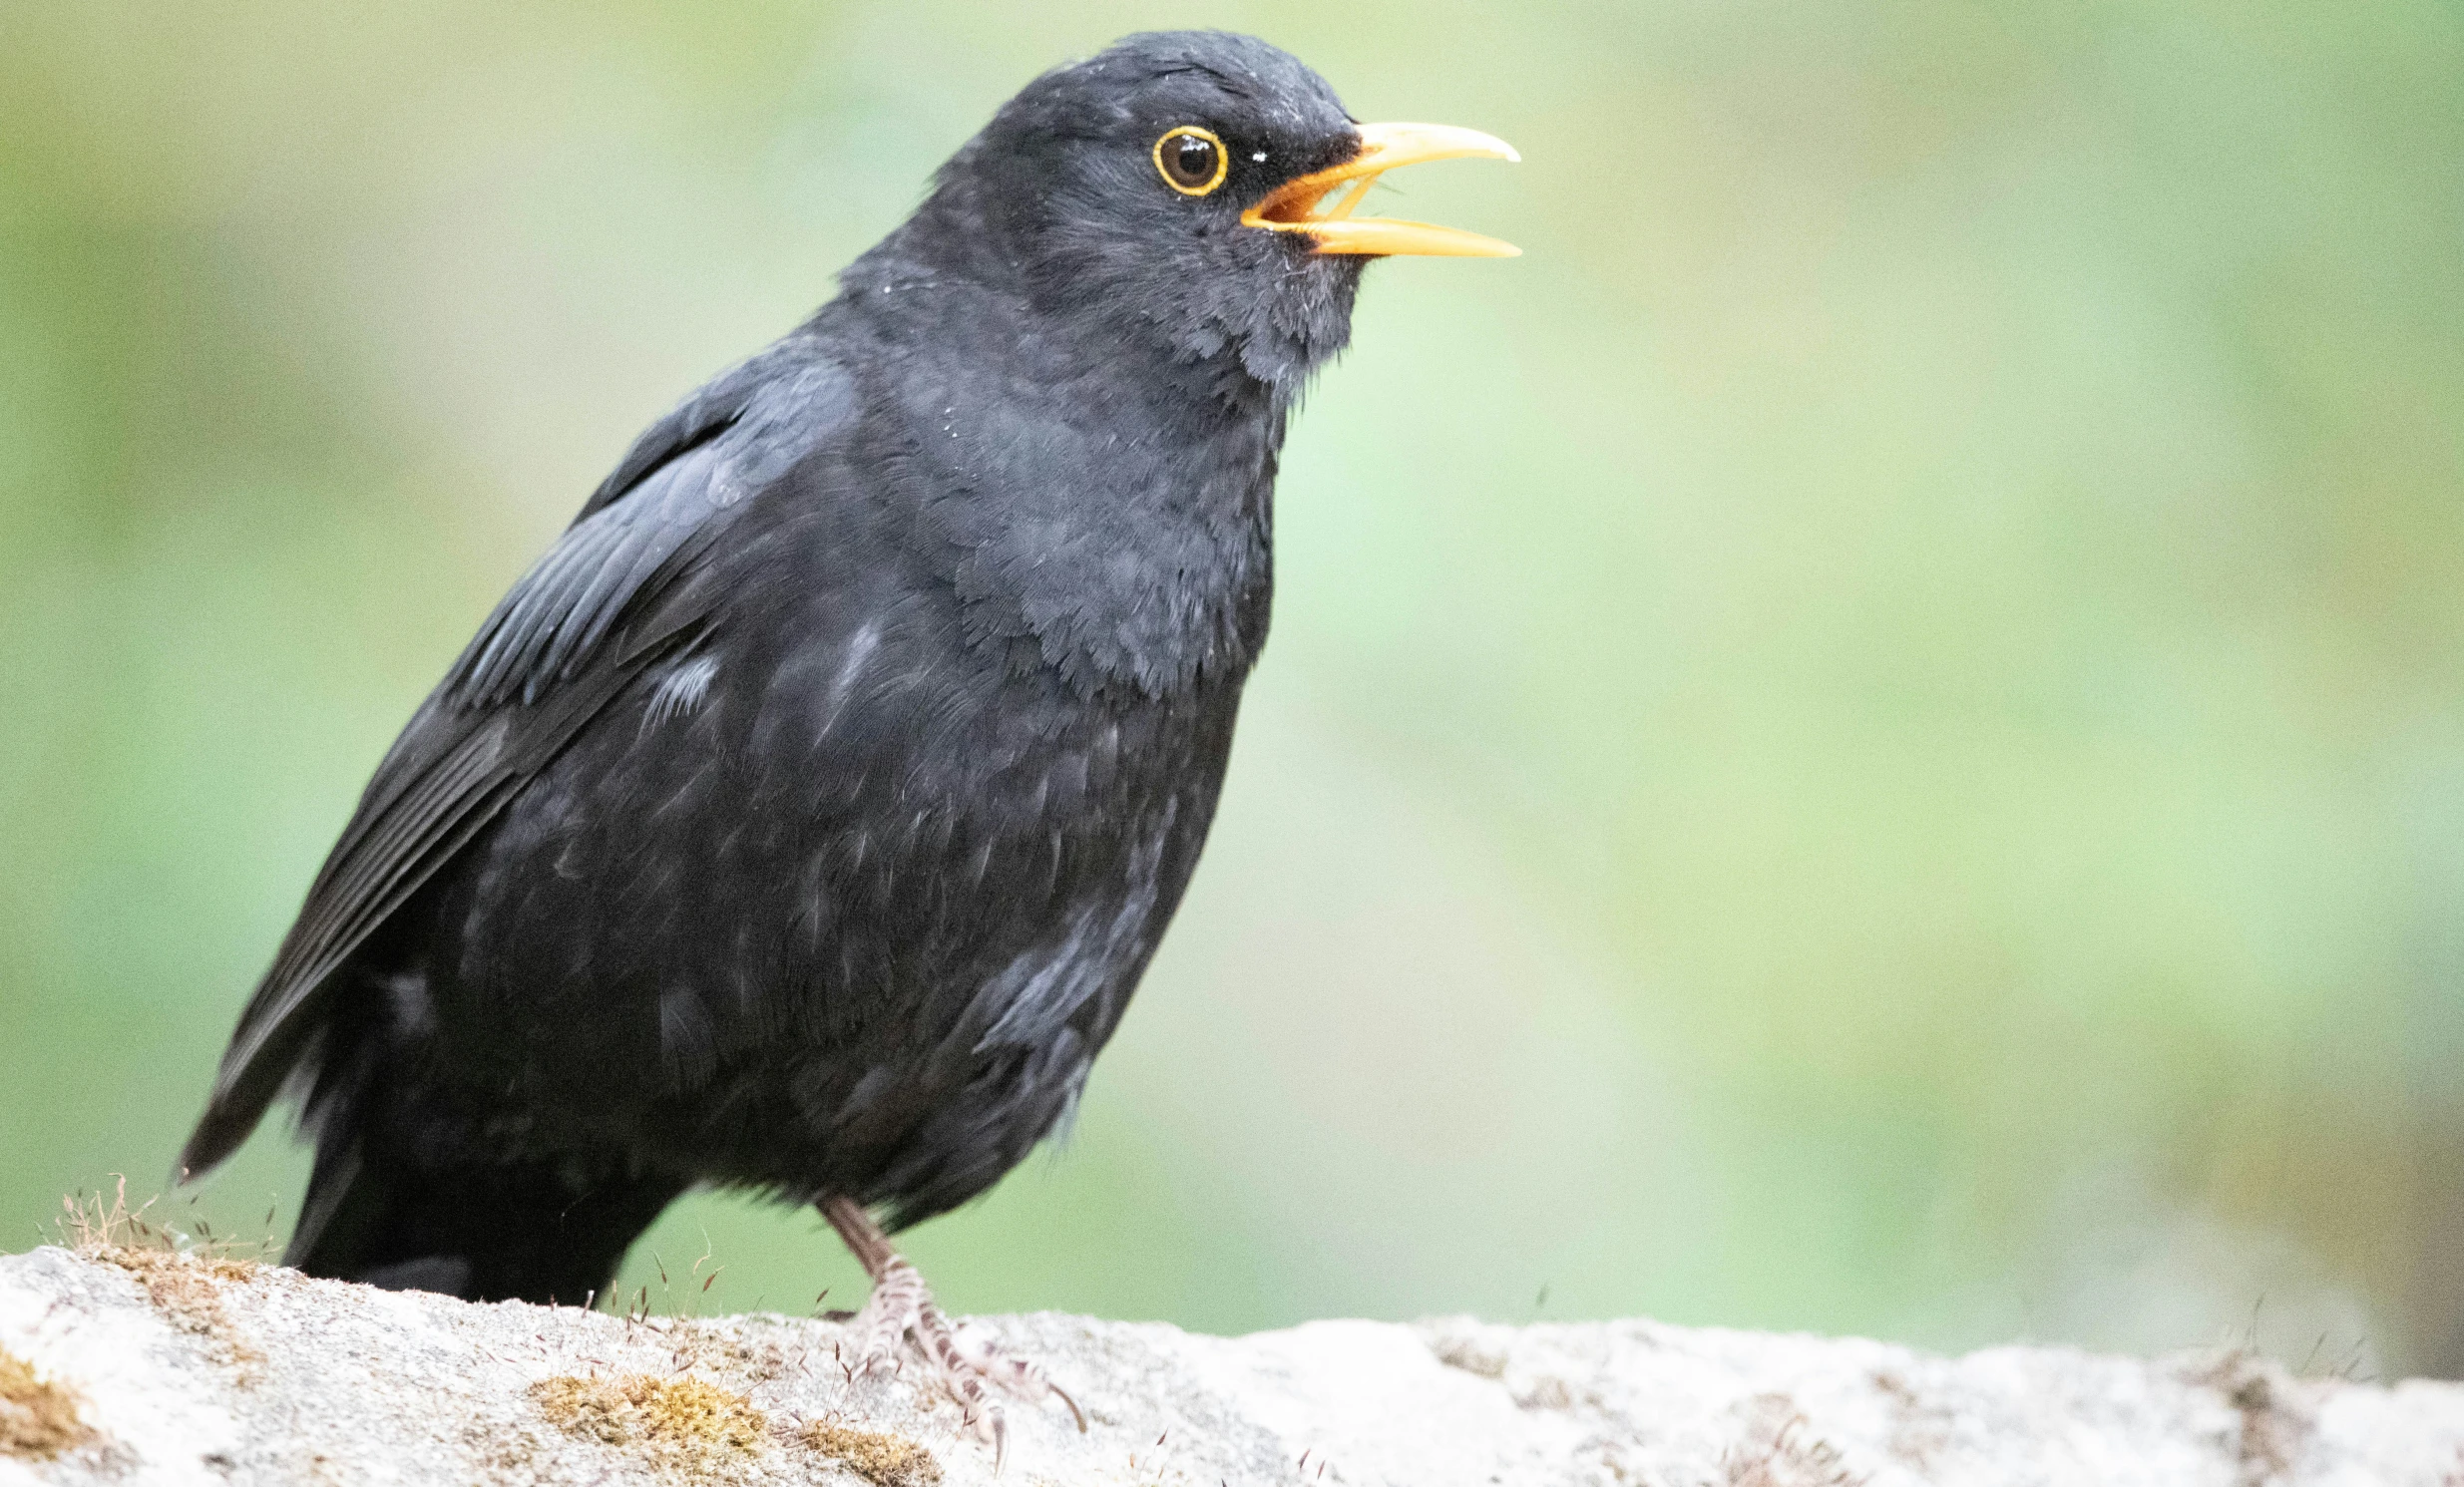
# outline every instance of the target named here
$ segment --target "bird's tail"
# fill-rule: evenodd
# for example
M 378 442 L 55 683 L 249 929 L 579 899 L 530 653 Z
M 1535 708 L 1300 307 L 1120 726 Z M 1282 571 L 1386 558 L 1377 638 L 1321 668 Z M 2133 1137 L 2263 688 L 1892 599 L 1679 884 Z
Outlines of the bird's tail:
M 356 1281 L 386 1289 L 430 1291 L 476 1301 L 520 1300 L 540 1303 L 585 1304 L 593 1294 L 605 1294 L 628 1246 L 685 1187 L 664 1175 L 605 1171 L 565 1162 L 429 1167 L 371 1151 L 354 1133 L 330 1132 L 320 1147 L 298 1226 L 286 1250 L 285 1263 L 313 1276 Z

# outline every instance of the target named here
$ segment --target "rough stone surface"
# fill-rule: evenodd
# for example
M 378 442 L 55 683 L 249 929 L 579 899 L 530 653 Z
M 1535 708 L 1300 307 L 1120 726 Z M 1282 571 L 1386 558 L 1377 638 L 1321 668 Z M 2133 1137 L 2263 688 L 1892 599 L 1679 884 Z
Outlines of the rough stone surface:
M 1042 1313 L 974 1323 L 1041 1357 L 1089 1410 L 1091 1430 L 1079 1436 L 1060 1407 L 1015 1407 L 1007 1484 L 1284 1485 L 1829 1487 L 1922 1483 L 2252 1487 L 2263 1483 L 2464 1487 L 2464 1386 L 2417 1381 L 2382 1387 L 2304 1377 L 2239 1354 L 2132 1359 L 2009 1346 L 1946 1360 L 1871 1341 L 1680 1328 L 1641 1321 L 1508 1327 L 1454 1318 L 1408 1325 L 1335 1320 L 1235 1339 Z M 766 1315 L 649 1320 L 516 1303 L 485 1305 L 306 1279 L 287 1271 L 145 1252 L 44 1250 L 0 1259 L 0 1354 L 17 1361 L 0 1411 L 0 1487 L 37 1483 L 825 1483 L 864 1487 L 957 1487 L 994 1480 L 993 1456 L 914 1373 L 852 1382 L 835 1362 L 841 1323 Z

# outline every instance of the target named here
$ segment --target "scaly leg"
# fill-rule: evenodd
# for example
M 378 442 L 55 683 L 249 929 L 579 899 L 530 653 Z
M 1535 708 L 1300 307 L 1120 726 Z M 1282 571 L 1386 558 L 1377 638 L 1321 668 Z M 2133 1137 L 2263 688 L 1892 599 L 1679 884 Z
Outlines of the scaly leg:
M 987 1437 L 995 1447 L 997 1473 L 1006 1457 L 1007 1427 L 1002 1404 L 989 1392 L 988 1384 L 1026 1401 L 1039 1400 L 1046 1392 L 1058 1396 L 1070 1410 L 1081 1433 L 1088 1427 L 1082 1410 L 1030 1360 L 1011 1352 L 989 1338 L 962 1338 L 934 1300 L 917 1269 L 893 1249 L 887 1236 L 860 1205 L 842 1196 L 822 1201 L 819 1209 L 866 1270 L 873 1291 L 853 1322 L 859 1338 L 855 1372 L 866 1373 L 894 1365 L 904 1342 L 911 1339 L 963 1410 L 966 1425 Z

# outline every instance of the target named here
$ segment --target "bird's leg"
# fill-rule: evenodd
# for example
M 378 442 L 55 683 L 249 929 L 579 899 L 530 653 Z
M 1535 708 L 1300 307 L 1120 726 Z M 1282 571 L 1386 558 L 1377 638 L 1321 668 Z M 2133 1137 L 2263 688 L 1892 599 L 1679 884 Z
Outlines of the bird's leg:
M 1006 1349 L 990 1338 L 962 1336 L 939 1307 L 916 1268 L 896 1251 L 862 1206 L 841 1195 L 821 1202 L 821 1212 L 862 1265 L 872 1283 L 872 1293 L 854 1321 L 859 1340 L 855 1371 L 865 1374 L 893 1364 L 910 1336 L 963 1409 L 967 1425 L 985 1435 L 995 1446 L 997 1472 L 1006 1453 L 1007 1424 L 1002 1407 L 987 1388 L 988 1384 L 1027 1401 L 1039 1400 L 1047 1391 L 1068 1406 L 1081 1433 L 1087 1428 L 1084 1413 L 1035 1363 Z

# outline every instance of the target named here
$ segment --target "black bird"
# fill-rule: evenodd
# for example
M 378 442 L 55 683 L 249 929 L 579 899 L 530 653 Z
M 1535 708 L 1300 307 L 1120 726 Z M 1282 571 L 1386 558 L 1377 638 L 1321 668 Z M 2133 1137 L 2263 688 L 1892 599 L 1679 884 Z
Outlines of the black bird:
M 1357 126 L 1324 80 L 1284 52 L 1245 36 L 1143 34 L 1035 79 L 943 167 L 916 213 L 843 273 L 835 300 L 657 420 L 488 619 L 383 759 L 238 1026 L 183 1163 L 192 1178 L 223 1161 L 288 1087 L 317 1150 L 288 1262 L 311 1274 L 481 1298 L 585 1302 L 663 1206 L 698 1183 L 818 1204 L 876 1283 L 862 1318 L 868 1363 L 890 1360 L 910 1333 L 980 1426 L 1001 1435 L 990 1383 L 1024 1393 L 1047 1387 L 1034 1367 L 960 1339 L 884 1233 L 979 1196 L 1066 1118 L 1188 883 L 1216 802 L 1243 683 L 1268 630 L 1271 493 L 1286 423 L 1312 371 L 1345 346 L 1362 264 L 1380 254 L 1511 255 L 1506 244 L 1443 228 L 1351 215 L 1381 171 L 1443 156 L 1514 156 L 1489 136 L 1435 126 Z

